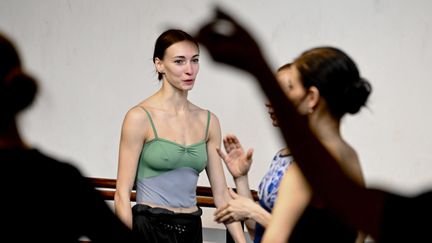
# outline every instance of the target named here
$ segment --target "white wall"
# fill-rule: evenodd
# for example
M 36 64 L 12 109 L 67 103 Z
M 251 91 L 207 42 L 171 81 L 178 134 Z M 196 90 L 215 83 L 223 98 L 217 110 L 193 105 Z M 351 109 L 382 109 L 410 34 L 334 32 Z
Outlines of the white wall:
M 415 193 L 427 186 L 432 187 L 432 130 L 428 124 L 432 124 L 430 91 L 432 87 L 429 69 L 432 65 L 432 2 L 428 0 L 344 0 L 266 1 L 256 0 L 186 1 L 150 0 L 142 1 L 88 0 L 0 0 L 0 29 L 15 40 L 22 54 L 26 66 L 40 81 L 42 89 L 37 101 L 21 120 L 27 139 L 41 149 L 60 158 L 68 159 L 90 176 L 116 177 L 118 145 L 121 124 L 125 113 L 129 108 L 157 90 L 159 86 L 151 59 L 155 38 L 168 27 L 177 27 L 193 33 L 203 21 L 212 16 L 212 6 L 219 3 L 251 29 L 262 44 L 274 69 L 291 60 L 305 49 L 319 45 L 333 45 L 341 48 L 351 55 L 357 63 L 363 76 L 370 80 L 374 88 L 368 107 L 358 115 L 346 118 L 342 126 L 346 139 L 358 150 L 368 185 L 382 185 L 406 193 Z M 206 51 L 202 49 L 201 68 L 198 81 L 190 96 L 193 102 L 216 113 L 221 121 L 223 134 L 236 133 L 246 146 L 255 148 L 255 160 L 250 176 L 252 187 L 256 188 L 274 153 L 283 146 L 277 130 L 272 127 L 263 104 L 264 99 L 254 82 L 248 75 L 211 62 Z M 204 172 L 199 181 L 201 185 L 209 185 Z M 213 225 L 210 218 L 205 220 L 208 224 Z

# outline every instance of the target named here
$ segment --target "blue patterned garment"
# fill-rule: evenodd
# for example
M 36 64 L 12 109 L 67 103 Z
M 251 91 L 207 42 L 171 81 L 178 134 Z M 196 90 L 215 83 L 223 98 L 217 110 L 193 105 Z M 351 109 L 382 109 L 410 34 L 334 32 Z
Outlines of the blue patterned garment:
M 293 163 L 294 159 L 291 155 L 281 155 L 282 149 L 274 157 L 271 163 L 269 170 L 263 178 L 259 186 L 258 191 L 260 202 L 263 206 L 264 205 L 270 212 L 273 207 L 276 199 L 279 186 L 281 180 L 285 172 L 289 165 Z
M 294 161 L 293 156 L 289 155 L 282 155 L 283 148 L 274 156 L 269 169 L 266 174 L 261 181 L 258 189 L 259 203 L 261 206 L 269 212 L 271 212 L 273 207 L 276 200 L 277 195 L 280 183 L 289 165 L 291 165 Z M 254 242 L 260 242 L 264 232 L 263 226 L 256 222 Z

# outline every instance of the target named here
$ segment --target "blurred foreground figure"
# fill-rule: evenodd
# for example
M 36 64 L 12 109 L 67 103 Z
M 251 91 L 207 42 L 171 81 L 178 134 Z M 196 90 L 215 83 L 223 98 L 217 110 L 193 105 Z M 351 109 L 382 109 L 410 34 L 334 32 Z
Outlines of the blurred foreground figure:
M 33 148 L 22 140 L 16 121 L 17 114 L 31 104 L 37 92 L 37 83 L 33 78 L 24 72 L 18 53 L 11 41 L 0 33 L 0 159 L 3 175 L 0 180 L 2 189 L 2 197 L 1 206 L 5 211 L 2 215 L 2 237 L 13 242 L 78 242 L 81 237 L 87 237 L 93 242 L 144 242 L 146 239 L 136 237 L 115 215 L 98 192 L 94 188 L 92 184 L 74 166 L 57 160 Z
M 430 231 L 430 224 L 426 223 L 432 216 L 432 191 L 413 197 L 408 197 L 399 195 L 379 189 L 367 189 L 360 186 L 344 173 L 338 162 L 319 141 L 309 127 L 306 119 L 298 113 L 295 106 L 284 93 L 278 83 L 273 72 L 263 56 L 259 46 L 249 32 L 224 12 L 217 10 L 215 19 L 202 26 L 196 38 L 206 47 L 215 61 L 230 65 L 250 73 L 258 82 L 274 108 L 283 136 L 297 163 L 315 193 L 321 197 L 332 212 L 345 222 L 370 235 L 378 242 L 430 242 L 432 238 Z

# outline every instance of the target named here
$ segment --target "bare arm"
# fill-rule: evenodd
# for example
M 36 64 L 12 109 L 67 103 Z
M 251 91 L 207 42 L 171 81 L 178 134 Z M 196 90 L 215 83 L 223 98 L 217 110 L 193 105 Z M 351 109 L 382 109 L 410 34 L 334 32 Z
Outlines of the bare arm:
M 229 134 L 223 138 L 223 143 L 226 154 L 218 148 L 217 151 L 227 167 L 234 180 L 239 197 L 234 198 L 230 203 L 215 211 L 215 220 L 220 223 L 224 223 L 231 222 L 235 217 L 237 221 L 244 221 L 251 239 L 254 239 L 256 220 L 251 215 L 262 216 L 259 218 L 265 218 L 265 216 L 269 216 L 269 213 L 263 209 L 257 204 L 254 201 L 250 188 L 248 180 L 248 173 L 252 163 L 253 149 L 249 149 L 246 153 L 238 138 L 235 135 Z
M 248 216 L 240 220 L 244 221 L 248 231 L 249 235 L 253 241 L 255 233 L 256 221 L 262 225 L 268 223 L 267 220 L 271 215 L 258 204 L 254 200 L 250 188 L 247 175 L 244 176 L 238 177 L 234 179 L 237 191 L 240 196 L 251 202 L 247 204 L 251 206 L 243 208 L 249 212 Z
M 251 213 L 247 218 L 241 220 L 245 222 L 246 227 L 250 237 L 253 241 L 255 233 L 256 222 L 262 223 L 260 221 L 265 218 L 270 216 L 269 213 L 259 206 L 259 204 L 255 203 L 251 192 L 250 189 L 248 181 L 248 177 L 246 174 L 245 176 L 239 177 L 234 179 L 237 191 L 238 192 L 240 196 L 244 197 L 248 200 L 252 202 L 252 204 L 247 204 L 252 206 L 254 208 L 250 208 L 246 209 Z M 258 220 L 258 216 L 261 220 L 259 221 Z M 251 216 L 255 214 L 255 217 Z
M 303 176 L 298 166 L 294 163 L 289 167 L 284 176 L 279 187 L 278 193 L 270 222 L 265 231 L 262 242 L 274 243 L 279 242 L 287 242 L 295 226 L 311 199 L 311 190 L 306 180 Z
M 217 208 L 221 207 L 227 204 L 231 199 L 229 194 L 223 169 L 221 160 L 216 149 L 220 147 L 221 141 L 221 131 L 219 122 L 217 117 L 213 114 L 211 114 L 210 126 L 207 144 L 208 164 L 206 170 L 213 194 L 215 204 Z M 226 225 L 226 226 L 229 231 L 235 242 L 246 242 L 244 232 L 239 222 L 233 222 Z
M 139 155 L 145 140 L 146 123 L 147 119 L 145 113 L 137 108 L 132 108 L 126 115 L 122 126 L 119 155 L 116 190 L 114 200 L 115 214 L 130 228 L 132 228 L 132 216 L 130 196 L 134 183 L 138 163 Z
M 251 229 L 248 229 L 251 239 L 254 239 L 255 227 L 257 222 L 265 227 L 266 227 L 270 220 L 271 214 L 268 212 L 252 199 L 239 195 L 231 189 L 229 191 L 232 199 L 227 204 L 223 206 L 218 208 L 215 212 L 215 220 L 219 223 L 223 223 L 228 224 L 232 222 L 239 221 L 248 221 L 253 224 Z

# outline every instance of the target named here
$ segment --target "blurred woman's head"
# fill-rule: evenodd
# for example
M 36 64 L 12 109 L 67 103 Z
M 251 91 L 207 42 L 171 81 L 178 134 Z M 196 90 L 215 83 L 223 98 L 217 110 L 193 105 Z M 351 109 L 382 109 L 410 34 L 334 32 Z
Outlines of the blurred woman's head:
M 0 121 L 2 125 L 12 120 L 18 112 L 26 108 L 32 103 L 37 92 L 37 85 L 34 79 L 23 71 L 21 61 L 17 50 L 13 44 L 4 34 L 0 33 L 0 112 L 1 116 Z
M 289 71 L 288 73 L 289 67 L 293 64 L 291 63 L 287 63 L 282 66 L 277 70 L 276 77 L 279 83 L 286 93 L 286 87 L 288 84 L 290 78 L 289 77 Z M 274 110 L 270 102 L 267 102 L 265 105 L 267 108 L 269 114 L 272 121 L 272 125 L 276 127 L 278 127 L 278 121 L 274 112 Z

